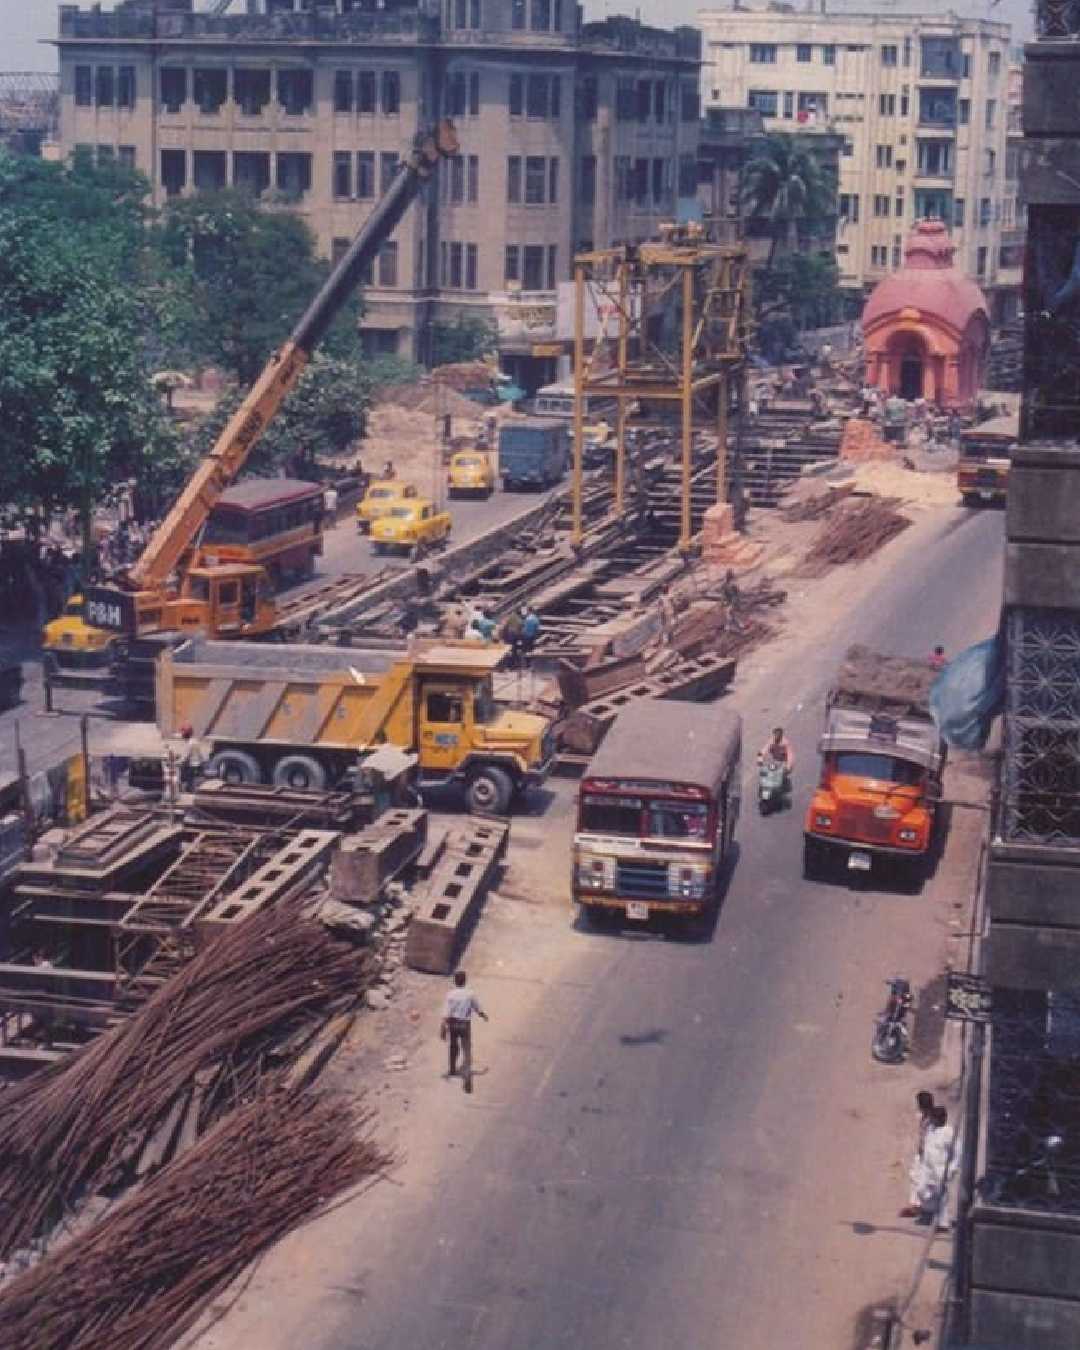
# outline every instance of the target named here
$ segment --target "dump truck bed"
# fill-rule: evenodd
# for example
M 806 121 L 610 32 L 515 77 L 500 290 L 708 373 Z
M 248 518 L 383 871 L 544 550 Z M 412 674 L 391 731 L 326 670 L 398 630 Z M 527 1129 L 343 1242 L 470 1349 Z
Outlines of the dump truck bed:
M 855 645 L 849 648 L 829 694 L 829 707 L 846 707 L 930 721 L 929 692 L 938 672 L 924 659 L 884 654 L 862 645 Z

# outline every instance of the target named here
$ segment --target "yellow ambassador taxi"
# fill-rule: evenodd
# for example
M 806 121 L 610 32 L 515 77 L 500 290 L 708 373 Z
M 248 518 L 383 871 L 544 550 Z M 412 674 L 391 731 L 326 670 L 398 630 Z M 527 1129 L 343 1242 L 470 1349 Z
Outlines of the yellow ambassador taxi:
M 417 498 L 393 505 L 388 512 L 374 521 L 371 530 L 373 553 L 393 551 L 409 552 L 413 550 L 421 551 L 446 542 L 451 532 L 451 518 L 449 512 L 437 511 L 432 501 Z
M 396 479 L 385 479 L 371 482 L 363 498 L 356 506 L 357 523 L 360 533 L 370 533 L 374 522 L 389 512 L 397 505 L 419 498 L 416 487 Z
M 457 452 L 451 457 L 448 473 L 448 493 L 451 498 L 467 494 L 478 494 L 489 498 L 495 488 L 495 470 L 490 456 L 482 452 L 471 450 Z

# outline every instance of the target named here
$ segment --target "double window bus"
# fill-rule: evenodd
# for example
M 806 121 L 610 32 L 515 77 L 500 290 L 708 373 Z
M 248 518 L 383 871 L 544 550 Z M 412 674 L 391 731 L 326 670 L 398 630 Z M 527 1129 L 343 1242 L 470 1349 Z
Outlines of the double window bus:
M 323 554 L 323 489 L 317 484 L 294 479 L 250 479 L 227 489 L 212 510 L 200 540 L 197 559 L 201 564 L 246 563 L 264 566 L 276 588 L 313 575 L 317 556 Z

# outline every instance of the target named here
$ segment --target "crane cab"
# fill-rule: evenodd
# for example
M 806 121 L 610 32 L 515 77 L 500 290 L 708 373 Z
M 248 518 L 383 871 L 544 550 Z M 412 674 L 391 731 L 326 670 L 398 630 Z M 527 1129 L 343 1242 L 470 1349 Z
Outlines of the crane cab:
M 184 576 L 179 596 L 168 604 L 168 627 L 183 632 L 196 632 L 216 636 L 250 636 L 268 631 L 274 626 L 275 612 L 268 575 L 263 568 L 249 564 L 220 564 L 190 568 Z

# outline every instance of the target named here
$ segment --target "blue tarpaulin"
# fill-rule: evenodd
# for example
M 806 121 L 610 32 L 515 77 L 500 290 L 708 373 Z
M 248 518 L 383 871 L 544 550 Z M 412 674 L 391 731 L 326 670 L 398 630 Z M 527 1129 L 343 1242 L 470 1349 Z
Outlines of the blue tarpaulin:
M 1000 630 L 995 636 L 965 649 L 946 666 L 930 688 L 931 711 L 940 734 L 947 744 L 958 749 L 979 750 L 985 746 L 994 717 L 1003 710 L 1005 699 L 1004 633 Z

